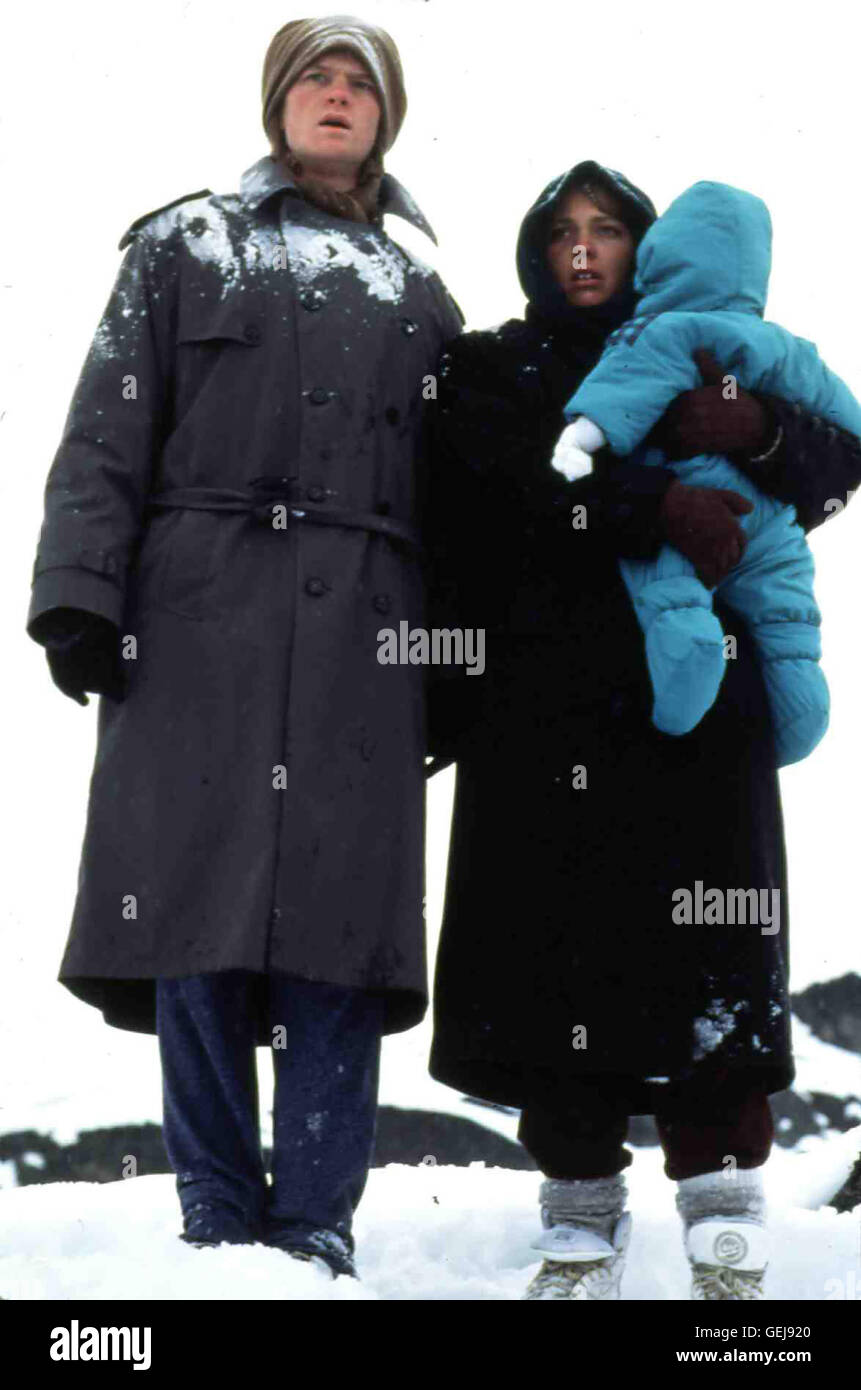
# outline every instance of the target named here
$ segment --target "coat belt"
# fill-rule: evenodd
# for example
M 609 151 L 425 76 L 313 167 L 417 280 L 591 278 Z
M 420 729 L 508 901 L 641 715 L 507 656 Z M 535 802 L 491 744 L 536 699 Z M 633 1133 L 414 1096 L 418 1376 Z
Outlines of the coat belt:
M 284 505 L 287 519 L 314 524 L 355 528 L 379 533 L 417 549 L 421 548 L 420 538 L 415 528 L 400 520 L 378 512 L 364 512 L 332 507 L 325 503 L 325 509 L 290 497 L 289 485 L 280 490 L 271 486 L 250 493 L 226 488 L 191 487 L 169 489 L 152 495 L 147 501 L 147 508 L 186 508 L 208 510 L 247 511 L 259 522 L 271 522 L 273 506 Z

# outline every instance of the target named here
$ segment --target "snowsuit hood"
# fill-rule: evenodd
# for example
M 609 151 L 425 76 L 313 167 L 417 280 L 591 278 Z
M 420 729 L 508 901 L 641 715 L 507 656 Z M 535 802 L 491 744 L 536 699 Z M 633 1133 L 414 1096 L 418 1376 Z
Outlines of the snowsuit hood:
M 637 311 L 645 315 L 677 309 L 688 311 L 732 310 L 763 315 L 771 265 L 772 225 L 765 203 L 754 195 L 725 184 L 701 180 L 680 195 L 646 233 L 638 250 L 634 287 L 641 297 Z
M 578 308 L 570 304 L 550 269 L 546 255 L 551 221 L 558 199 L 575 184 L 590 181 L 621 200 L 624 219 L 637 244 L 658 213 L 648 196 L 618 172 L 591 160 L 576 164 L 547 185 L 525 215 L 518 236 L 516 259 L 519 280 L 530 306 L 543 317 L 582 330 L 594 324 L 605 335 L 633 313 L 635 302 L 633 288 L 630 283 L 604 304 L 588 308 Z

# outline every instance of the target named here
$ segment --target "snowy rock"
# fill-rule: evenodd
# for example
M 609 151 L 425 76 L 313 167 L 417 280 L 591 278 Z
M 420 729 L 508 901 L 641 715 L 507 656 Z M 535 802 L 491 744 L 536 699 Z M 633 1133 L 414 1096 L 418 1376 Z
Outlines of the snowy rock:
M 842 977 L 823 983 L 814 984 L 798 994 L 791 996 L 794 1013 L 824 1042 L 861 1054 L 861 974 L 848 973 Z

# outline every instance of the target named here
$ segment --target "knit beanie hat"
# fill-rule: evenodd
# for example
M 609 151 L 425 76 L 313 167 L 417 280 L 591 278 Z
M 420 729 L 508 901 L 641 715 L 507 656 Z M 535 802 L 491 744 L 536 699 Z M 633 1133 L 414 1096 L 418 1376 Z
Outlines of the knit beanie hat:
M 300 190 L 313 202 L 342 216 L 362 221 L 378 221 L 378 192 L 383 172 L 383 156 L 393 144 L 401 128 L 407 105 L 403 74 L 397 47 L 387 31 L 353 16 L 337 15 L 291 21 L 282 27 L 271 40 L 264 60 L 262 80 L 263 126 L 269 138 L 272 157 L 285 163 Z M 297 157 L 287 148 L 282 123 L 283 106 L 287 92 L 303 71 L 325 52 L 335 49 L 349 49 L 365 66 L 374 83 L 381 108 L 378 134 L 373 148 L 359 171 L 357 187 L 344 194 L 306 172 Z

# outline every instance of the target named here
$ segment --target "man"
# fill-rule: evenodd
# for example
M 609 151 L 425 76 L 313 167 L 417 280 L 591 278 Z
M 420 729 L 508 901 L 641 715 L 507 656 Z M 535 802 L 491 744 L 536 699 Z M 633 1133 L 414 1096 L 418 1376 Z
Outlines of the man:
M 379 664 L 379 626 L 423 621 L 416 526 L 422 485 L 423 382 L 464 320 L 439 278 L 388 238 L 381 225 L 388 211 L 433 234 L 419 210 L 382 163 L 402 124 L 407 102 L 397 49 L 387 33 L 358 19 L 339 16 L 290 22 L 274 36 L 263 64 L 263 121 L 272 150 L 243 174 L 239 195 L 194 194 L 135 222 L 119 245 L 128 249 L 83 370 L 48 482 L 28 623 L 63 691 L 86 705 L 85 690 L 99 692 L 98 737 L 76 906 L 59 979 L 116 1027 L 158 1034 L 164 1085 L 164 1134 L 184 1217 L 184 1238 L 195 1245 L 262 1240 L 338 1273 L 355 1274 L 352 1217 L 365 1185 L 373 1148 L 380 1038 L 420 1022 L 428 1002 L 423 919 L 424 717 L 421 667 Z M 254 1046 L 272 1045 L 275 1079 L 272 1185 L 267 1188 L 260 1147 Z

